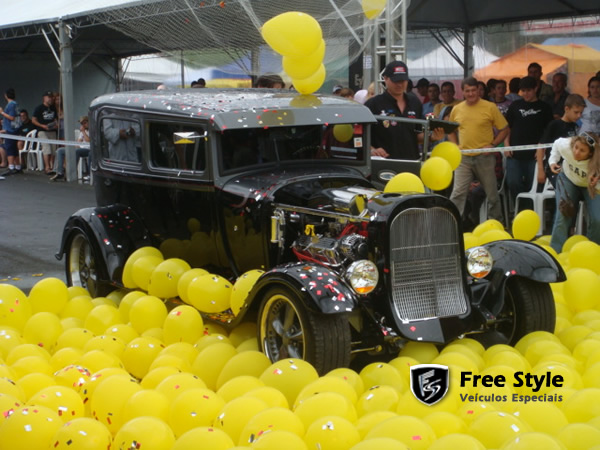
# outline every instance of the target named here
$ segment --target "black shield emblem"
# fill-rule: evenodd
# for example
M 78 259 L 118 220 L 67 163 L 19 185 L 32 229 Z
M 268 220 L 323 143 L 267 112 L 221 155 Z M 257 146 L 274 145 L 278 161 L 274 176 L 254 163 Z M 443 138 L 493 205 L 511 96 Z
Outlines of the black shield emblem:
M 430 406 L 441 400 L 447 393 L 449 385 L 449 370 L 447 366 L 434 364 L 421 364 L 410 367 L 410 386 L 414 396 L 423 403 Z

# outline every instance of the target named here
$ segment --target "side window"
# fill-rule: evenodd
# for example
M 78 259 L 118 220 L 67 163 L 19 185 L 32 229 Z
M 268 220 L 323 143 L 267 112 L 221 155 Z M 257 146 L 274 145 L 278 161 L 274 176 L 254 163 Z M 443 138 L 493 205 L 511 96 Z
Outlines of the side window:
M 118 162 L 141 163 L 141 128 L 139 122 L 132 120 L 124 119 L 113 117 L 101 119 L 101 142 L 103 157 L 110 161 Z
M 206 155 L 205 153 L 206 141 L 204 137 L 205 130 L 199 127 L 172 123 L 151 122 L 148 126 L 149 130 L 150 154 L 152 166 L 158 168 L 197 171 L 204 171 L 206 167 Z

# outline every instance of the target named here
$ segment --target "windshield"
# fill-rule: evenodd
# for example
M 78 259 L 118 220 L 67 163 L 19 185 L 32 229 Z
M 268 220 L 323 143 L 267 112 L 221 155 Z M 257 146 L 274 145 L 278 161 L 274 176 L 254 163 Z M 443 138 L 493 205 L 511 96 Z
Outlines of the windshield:
M 278 164 L 290 161 L 307 161 L 330 162 L 334 161 L 338 164 L 360 164 L 365 162 L 365 156 L 362 124 L 336 124 L 334 125 L 316 125 L 259 129 L 245 129 L 227 130 L 222 133 L 221 146 L 221 170 L 226 173 L 253 166 L 265 164 Z

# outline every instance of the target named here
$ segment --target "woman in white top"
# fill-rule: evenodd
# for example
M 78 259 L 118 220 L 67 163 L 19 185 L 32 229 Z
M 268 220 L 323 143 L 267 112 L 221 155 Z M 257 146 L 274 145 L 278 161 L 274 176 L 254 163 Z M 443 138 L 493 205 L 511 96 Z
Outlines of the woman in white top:
M 557 210 L 552 232 L 551 245 L 557 252 L 561 252 L 564 243 L 568 236 L 568 232 L 577 210 L 580 201 L 586 201 L 588 217 L 588 239 L 600 245 L 600 194 L 600 144 L 600 140 L 597 134 L 582 132 L 579 136 L 558 139 L 553 144 L 549 159 L 549 165 L 553 173 L 558 174 L 556 186 L 556 200 Z M 564 205 L 570 203 L 574 208 L 565 208 Z M 563 163 L 559 164 L 562 157 Z
M 589 97 L 585 100 L 586 106 L 581 118 L 582 122 L 581 131 L 590 132 L 600 134 L 600 77 L 594 76 L 588 82 L 588 91 Z

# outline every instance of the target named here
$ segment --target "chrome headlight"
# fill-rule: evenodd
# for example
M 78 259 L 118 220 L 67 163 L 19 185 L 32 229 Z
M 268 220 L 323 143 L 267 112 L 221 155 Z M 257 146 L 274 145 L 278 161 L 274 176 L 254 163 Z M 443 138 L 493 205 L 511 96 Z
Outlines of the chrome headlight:
M 360 295 L 366 295 L 372 292 L 377 285 L 379 277 L 378 269 L 374 263 L 368 260 L 359 260 L 351 264 L 348 268 L 346 274 L 346 278 L 355 292 Z
M 470 275 L 475 278 L 483 278 L 489 274 L 493 265 L 493 259 L 489 251 L 483 247 L 474 247 L 469 249 L 467 257 L 467 269 Z

